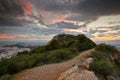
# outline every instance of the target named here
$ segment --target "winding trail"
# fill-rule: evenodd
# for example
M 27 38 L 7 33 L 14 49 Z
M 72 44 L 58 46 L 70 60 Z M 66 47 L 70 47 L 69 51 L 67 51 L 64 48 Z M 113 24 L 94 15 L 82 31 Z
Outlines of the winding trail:
M 53 64 L 43 65 L 44 66 L 37 67 L 30 69 L 24 71 L 17 74 L 12 80 L 57 80 L 61 73 L 65 71 L 71 67 L 72 65 L 77 64 L 83 62 L 83 59 L 84 61 L 87 57 L 86 56 L 91 54 L 91 51 L 94 51 L 94 49 L 90 49 L 92 50 L 89 50 L 82 52 L 76 57 L 68 61 L 60 63 Z

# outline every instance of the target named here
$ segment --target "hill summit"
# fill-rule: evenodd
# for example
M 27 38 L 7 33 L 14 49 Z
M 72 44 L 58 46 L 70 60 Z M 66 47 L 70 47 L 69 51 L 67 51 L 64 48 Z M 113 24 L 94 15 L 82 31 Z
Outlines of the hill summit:
M 96 46 L 96 44 L 91 40 L 84 35 L 82 34 L 75 36 L 76 35 L 64 34 L 60 34 L 58 35 L 53 37 L 53 39 L 47 44 L 53 46 L 54 48 L 67 47 L 65 48 L 71 47 L 72 48 L 76 48 L 80 51 L 84 51 L 85 50 L 90 49 Z

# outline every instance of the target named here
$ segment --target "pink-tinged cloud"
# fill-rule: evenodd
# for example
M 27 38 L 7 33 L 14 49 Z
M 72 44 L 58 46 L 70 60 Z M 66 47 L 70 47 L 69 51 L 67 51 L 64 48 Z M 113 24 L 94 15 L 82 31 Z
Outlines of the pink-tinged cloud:
M 31 15 L 33 11 L 32 8 L 32 4 L 27 0 L 20 0 L 20 2 L 23 8 L 25 14 L 30 15 Z
M 39 9 L 38 13 L 39 11 L 39 15 L 41 15 L 44 20 L 50 22 L 48 23 L 54 24 L 54 23 L 63 21 L 70 15 L 68 14 L 61 14 L 57 13 L 57 14 L 53 12 L 49 12 L 41 9 Z
M 15 36 L 7 34 L 0 34 L 0 39 L 15 39 Z
M 16 37 L 23 38 L 28 38 L 28 36 L 24 34 L 19 34 L 15 36 L 18 36 Z
M 54 14 L 54 17 L 53 17 L 49 19 L 50 23 L 54 24 L 54 23 L 62 21 L 64 21 L 65 18 L 67 18 L 67 15 L 58 14 Z

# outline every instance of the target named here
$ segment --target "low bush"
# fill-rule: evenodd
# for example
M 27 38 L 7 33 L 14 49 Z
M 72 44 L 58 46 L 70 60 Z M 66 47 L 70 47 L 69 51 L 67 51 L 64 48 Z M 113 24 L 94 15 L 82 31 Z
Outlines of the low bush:
M 115 63 L 120 67 L 120 59 L 114 59 Z
M 12 57 L 8 59 L 1 59 L 0 64 L 0 75 L 7 74 L 13 74 L 25 69 L 31 68 L 40 65 L 38 66 L 51 63 L 63 62 L 62 61 L 68 60 L 74 57 L 79 53 L 76 52 L 79 52 L 75 49 L 68 48 L 66 49 L 60 49 L 47 52 L 39 54 L 35 53 L 37 54 L 28 54 L 28 53 L 24 55 L 24 54 L 17 55 Z
M 95 59 L 99 59 L 97 60 L 109 58 L 110 56 L 110 54 L 105 52 L 99 51 L 95 51 L 92 53 L 93 54 L 89 56 L 94 58 Z
M 117 48 L 113 46 L 105 44 L 106 43 L 102 43 L 102 44 L 97 45 L 95 49 L 96 51 L 100 51 L 108 53 L 112 53 L 110 54 L 118 52 Z
M 11 80 L 12 76 L 13 75 L 7 74 L 3 76 L 2 76 L 1 80 Z
M 107 75 L 105 76 L 110 75 L 114 72 L 114 67 L 106 60 L 96 60 L 90 65 L 90 69 L 97 73 L 103 75 Z

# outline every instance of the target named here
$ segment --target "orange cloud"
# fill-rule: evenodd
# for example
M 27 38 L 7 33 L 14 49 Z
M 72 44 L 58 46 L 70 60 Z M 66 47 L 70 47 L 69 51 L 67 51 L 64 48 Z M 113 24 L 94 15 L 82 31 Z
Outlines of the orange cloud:
M 28 36 L 24 34 L 18 34 L 17 37 L 22 38 L 27 38 Z
M 15 36 L 7 34 L 0 34 L 0 39 L 14 39 L 15 37 Z
M 32 5 L 29 1 L 25 0 L 20 0 L 21 5 L 23 6 L 23 11 L 24 9 L 25 14 L 29 15 L 32 14 L 33 9 L 32 11 Z
M 49 19 L 50 23 L 54 24 L 54 23 L 62 21 L 66 18 L 67 18 L 67 15 L 57 14 L 56 14 L 51 18 Z
M 92 38 L 92 40 L 97 41 L 105 41 L 116 40 L 120 40 L 120 36 L 115 36 L 117 37 L 113 36 L 107 36 L 103 37 L 96 37 Z
M 20 34 L 15 34 L 17 35 L 13 34 L 12 35 L 8 34 L 0 34 L 0 39 L 12 39 L 10 40 L 15 39 L 13 40 L 17 39 L 15 40 L 19 39 L 26 40 L 43 40 L 48 41 L 54 36 L 50 36 L 46 38 L 47 37 L 39 38 L 35 37 L 37 36 L 32 35 Z

